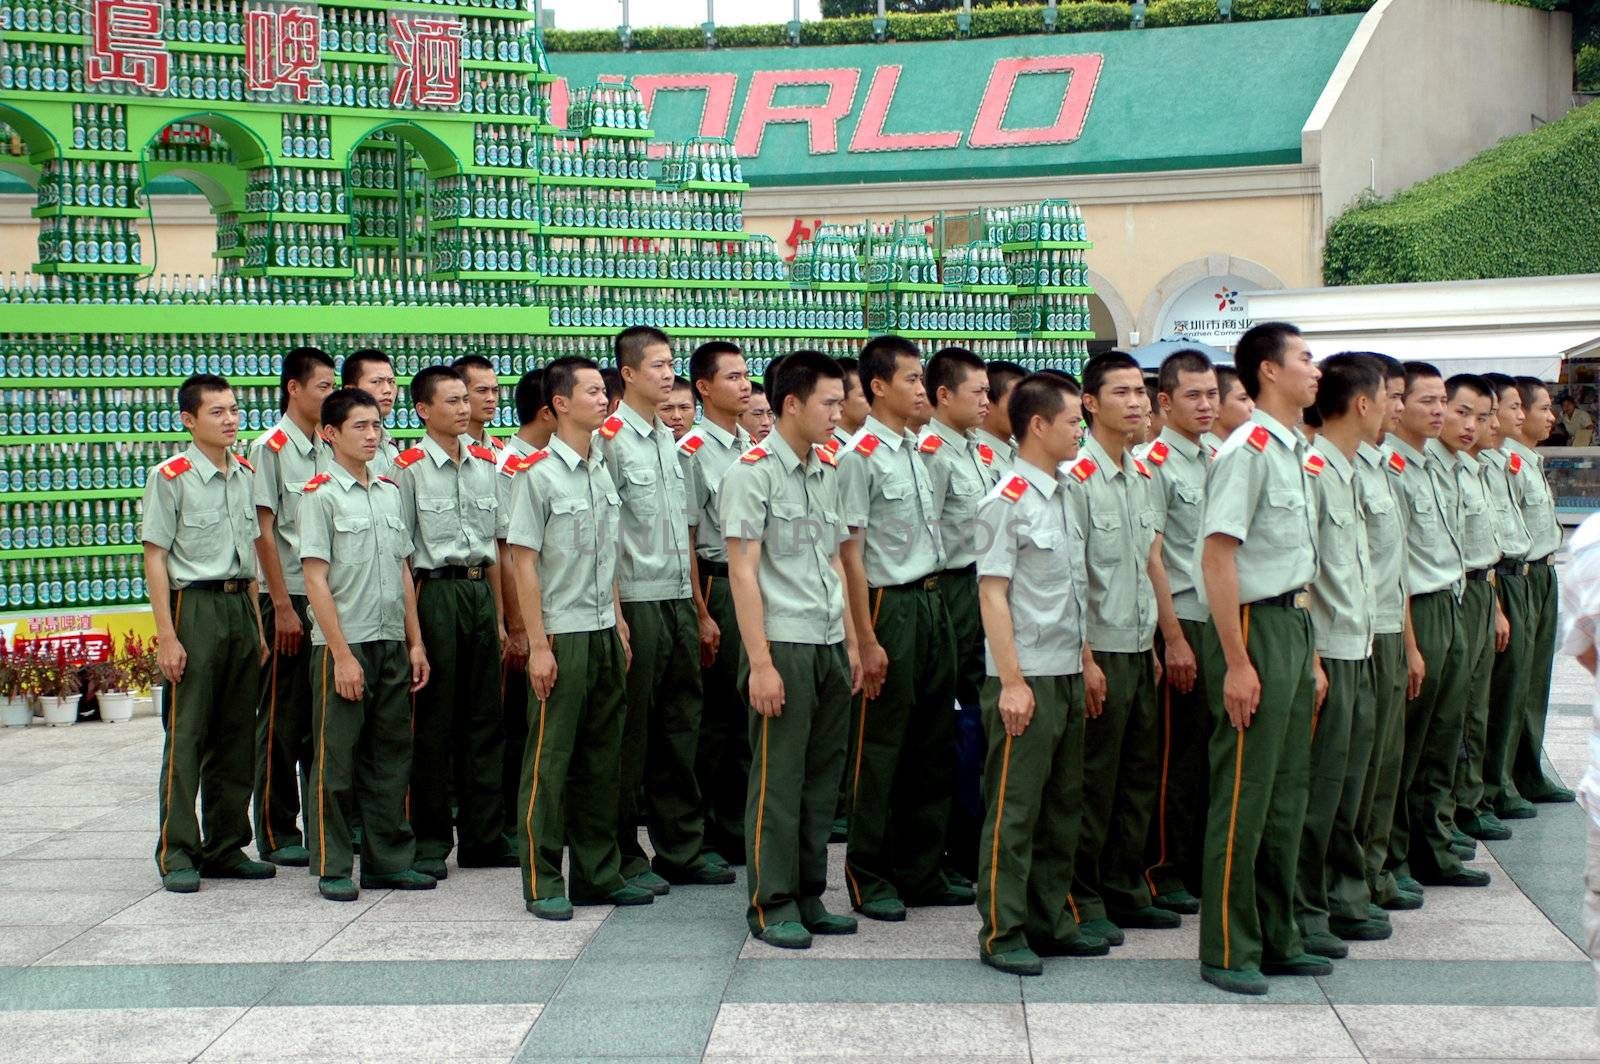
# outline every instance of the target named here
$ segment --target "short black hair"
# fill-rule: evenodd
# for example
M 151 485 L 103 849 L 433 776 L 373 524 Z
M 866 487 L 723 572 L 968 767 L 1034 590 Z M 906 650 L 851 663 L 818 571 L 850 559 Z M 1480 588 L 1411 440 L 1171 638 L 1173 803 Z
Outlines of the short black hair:
M 1038 373 L 1058 379 L 1068 385 L 1072 394 L 1081 395 L 1082 389 L 1078 378 L 1069 372 L 1058 367 L 1047 367 L 1037 371 Z
M 842 356 L 835 360 L 844 373 L 846 397 L 853 388 L 860 389 L 859 366 L 858 360 L 852 356 Z
M 760 381 L 751 381 L 751 392 L 752 396 L 757 395 L 768 396 L 767 388 Z M 769 371 L 771 367 L 769 364 Z
M 991 403 L 998 404 L 1012 385 L 1029 375 L 1026 369 L 1014 361 L 996 359 L 987 361 L 986 368 L 988 376 L 989 398 Z
M 1022 377 L 1011 390 L 1007 402 L 1007 414 L 1011 421 L 1013 436 L 1019 442 L 1025 438 L 1032 418 L 1038 416 L 1050 421 L 1060 415 L 1065 407 L 1064 396 L 1081 394 L 1079 387 L 1065 374 L 1041 371 Z
M 363 374 L 365 365 L 375 362 L 381 362 L 392 367 L 393 363 L 389 355 L 376 348 L 363 348 L 346 357 L 340 367 L 340 380 L 342 387 L 355 387 Z
M 1459 390 L 1464 388 L 1481 397 L 1489 398 L 1493 400 L 1497 399 L 1497 393 L 1491 383 L 1479 374 L 1459 373 L 1449 377 L 1446 381 L 1447 400 L 1453 400 Z
M 820 380 L 843 380 L 845 373 L 832 358 L 813 350 L 799 350 L 785 356 L 779 373 L 773 374 L 769 398 L 774 415 L 780 415 L 786 399 L 793 395 L 802 405 L 813 395 Z
M 637 368 L 642 363 L 646 349 L 657 344 L 671 346 L 671 342 L 666 333 L 654 327 L 645 325 L 637 325 L 624 329 L 617 334 L 613 342 L 613 351 L 615 363 L 619 370 L 624 367 Z
M 684 377 L 675 375 L 671 391 L 689 391 L 693 396 L 694 390 L 689 380 Z
M 967 348 L 956 346 L 948 346 L 938 351 L 929 361 L 926 372 L 925 387 L 930 404 L 938 406 L 938 391 L 942 387 L 953 391 L 965 383 L 970 373 L 985 371 L 987 366 L 982 359 Z
M 1415 382 L 1421 379 L 1443 379 L 1442 373 L 1431 363 L 1414 360 L 1402 363 L 1405 379 L 1405 394 L 1409 396 Z
M 1308 427 L 1314 429 L 1320 429 L 1323 425 L 1323 416 L 1315 404 L 1303 408 L 1301 412 L 1301 418 L 1303 423 Z
M 1181 384 L 1181 373 L 1203 373 L 1212 372 L 1214 367 L 1210 359 L 1202 352 L 1193 348 L 1184 348 L 1172 353 L 1163 360 L 1157 378 L 1157 393 L 1173 396 Z
M 871 382 L 880 379 L 887 383 L 892 381 L 900 357 L 921 359 L 920 349 L 911 341 L 895 334 L 885 334 L 871 338 L 863 347 L 858 362 L 858 375 L 864 392 L 870 401 L 873 397 Z
M 291 350 L 284 358 L 280 375 L 280 398 L 279 405 L 280 413 L 287 411 L 288 399 L 288 386 L 291 382 L 303 384 L 312 376 L 318 367 L 326 367 L 331 373 L 335 368 L 332 358 L 321 349 L 314 346 L 301 346 Z
M 1232 365 L 1219 363 L 1212 366 L 1217 377 L 1219 392 L 1219 401 L 1224 400 L 1235 385 L 1243 386 L 1236 369 Z
M 781 354 L 769 359 L 761 375 L 763 385 L 768 385 L 775 380 L 783 361 L 788 356 Z M 766 391 L 770 393 L 770 386 Z
M 1515 384 L 1525 408 L 1531 408 L 1536 401 L 1538 392 L 1543 391 L 1549 393 L 1548 386 L 1539 378 L 1531 376 L 1520 375 L 1515 378 Z
M 1502 398 L 1506 391 L 1517 389 L 1517 380 L 1510 375 L 1496 371 L 1492 371 L 1483 375 L 1495 390 L 1497 399 Z
M 1316 424 L 1320 425 L 1323 420 L 1338 418 L 1347 414 L 1356 397 L 1365 393 L 1376 402 L 1383 390 L 1384 380 L 1376 362 L 1365 355 L 1350 353 L 1340 353 L 1323 360 L 1320 365 L 1321 377 L 1314 406 L 1307 409 L 1308 424 L 1312 410 L 1319 416 Z
M 320 415 L 321 424 L 333 428 L 341 428 L 356 407 L 369 407 L 376 411 L 380 409 L 377 400 L 365 390 L 354 387 L 344 387 L 333 391 L 324 400 Z
M 453 366 L 439 364 L 426 367 L 418 372 L 411 381 L 410 392 L 413 404 L 431 404 L 438 387 L 443 383 L 449 381 L 465 383 L 462 373 Z
M 232 391 L 231 384 L 222 376 L 206 373 L 192 375 L 181 384 L 178 390 L 178 403 L 180 412 L 196 416 L 203 404 L 204 395 L 211 392 Z
M 544 377 L 542 370 L 531 370 L 524 373 L 515 385 L 514 396 L 515 404 L 520 426 L 526 426 L 537 420 L 539 414 L 545 407 Z
M 599 366 L 594 360 L 579 356 L 564 356 L 551 361 L 543 370 L 542 390 L 544 405 L 555 415 L 553 400 L 557 397 L 571 398 L 578 371 L 586 369 L 600 370 Z
M 1381 352 L 1342 352 L 1362 355 L 1374 361 L 1385 382 L 1405 378 L 1405 370 L 1403 365 L 1399 360 Z
M 624 393 L 624 383 L 619 369 L 613 366 L 601 368 L 602 379 L 605 385 L 608 403 L 620 402 Z
M 712 379 L 716 374 L 720 359 L 726 355 L 742 356 L 742 350 L 737 344 L 723 340 L 713 340 L 698 346 L 691 356 L 689 364 L 689 379 L 694 382 Z
M 1265 322 L 1253 326 L 1241 336 L 1234 353 L 1236 369 L 1248 395 L 1254 400 L 1260 395 L 1260 366 L 1269 361 L 1281 366 L 1289 338 L 1301 335 L 1300 330 L 1292 324 L 1281 322 Z
M 458 370 L 464 381 L 468 371 L 474 369 L 486 370 L 492 373 L 497 373 L 490 359 L 480 354 L 473 353 L 460 356 L 452 364 L 454 368 Z
M 1090 358 L 1084 368 L 1082 387 L 1084 393 L 1097 396 L 1103 386 L 1106 376 L 1112 372 L 1129 369 L 1141 372 L 1141 384 L 1143 380 L 1142 371 L 1137 360 L 1125 352 L 1113 350 L 1100 353 Z

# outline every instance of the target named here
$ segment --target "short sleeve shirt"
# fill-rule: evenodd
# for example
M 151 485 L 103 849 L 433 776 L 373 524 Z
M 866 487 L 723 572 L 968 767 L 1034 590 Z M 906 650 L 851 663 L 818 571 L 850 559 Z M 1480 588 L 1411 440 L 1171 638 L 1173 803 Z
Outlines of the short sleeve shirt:
M 1119 466 L 1092 435 L 1085 442 L 1077 460 L 1065 466 L 1066 505 L 1076 526 L 1085 532 L 1089 597 L 1086 626 L 1087 643 L 1096 651 L 1135 653 L 1151 649 L 1156 623 L 1156 601 L 1148 570 L 1149 552 L 1159 529 L 1155 487 L 1148 466 L 1125 450 Z
M 997 481 L 1011 473 L 1015 458 L 1015 447 L 1009 439 L 1003 440 L 980 427 L 973 433 L 978 443 L 989 447 L 993 454 L 993 470 Z
M 173 590 L 181 590 L 197 580 L 255 579 L 256 573 L 254 543 L 259 531 L 255 513 L 253 473 L 247 464 L 229 453 L 226 476 L 193 444 L 182 453 L 154 468 L 146 477 L 143 510 L 142 541 L 166 550 L 168 574 Z
M 767 637 L 770 641 L 830 646 L 845 641 L 843 588 L 832 562 L 849 530 L 843 520 L 835 458 L 819 446 L 804 464 L 776 429 L 759 444 L 748 449 L 723 476 L 721 515 L 728 540 L 759 541 L 761 551 L 758 570 Z
M 1364 442 L 1359 447 L 1353 464 L 1361 484 L 1361 498 L 1372 576 L 1372 604 L 1374 634 L 1397 634 L 1403 632 L 1406 599 L 1405 574 L 1406 547 L 1405 514 L 1395 492 L 1395 481 L 1387 466 L 1388 457 L 1379 447 Z
M 1521 465 L 1517 475 L 1522 478 L 1521 505 L 1523 520 L 1530 537 L 1530 544 L 1526 557 L 1530 560 L 1542 559 L 1554 553 L 1561 546 L 1562 532 L 1556 513 L 1554 497 L 1543 469 L 1543 455 L 1517 441 L 1510 441 L 1507 446 L 1520 460 Z
M 1235 556 L 1241 605 L 1273 597 L 1308 586 L 1318 572 L 1315 500 L 1305 462 L 1310 452 L 1307 443 L 1297 431 L 1258 409 L 1226 439 L 1214 458 L 1202 512 L 1200 541 L 1197 545 L 1197 571 L 1204 542 L 1210 535 L 1224 535 L 1240 541 Z M 1198 587 L 1204 600 L 1204 582 Z
M 689 598 L 689 514 L 685 474 L 670 430 L 653 414 L 648 420 L 624 401 L 597 434 L 609 471 L 622 500 L 619 572 L 621 601 L 659 601 Z
M 301 556 L 328 562 L 328 582 L 342 635 L 349 645 L 377 641 L 400 641 L 405 639 L 405 603 L 402 567 L 413 550 L 410 530 L 401 513 L 400 490 L 392 480 L 370 475 L 365 486 L 336 462 L 329 462 L 329 468 L 306 485 L 302 506 Z M 312 644 L 326 645 L 326 630 L 312 609 Z
M 587 458 L 581 457 L 557 436 L 552 438 L 543 458 L 537 455 L 513 477 L 511 513 L 507 537 L 508 543 L 537 551 L 542 613 L 547 635 L 600 631 L 615 626 L 615 596 L 621 499 L 609 474 L 602 449 L 592 445 Z
M 720 505 L 723 480 L 739 457 L 750 449 L 753 442 L 743 428 L 736 425 L 733 433 L 729 432 L 708 419 L 691 430 L 678 444 L 678 454 L 684 467 L 690 501 L 689 520 L 695 530 L 695 547 L 700 558 L 725 563 L 727 559 Z
M 495 452 L 459 436 L 459 461 L 453 459 L 433 437 L 425 435 L 418 446 L 404 451 L 396 460 L 397 471 L 394 479 L 400 489 L 402 512 L 415 547 L 411 564 L 418 569 L 494 564 L 496 557 L 495 539 L 500 529 Z
M 1325 657 L 1356 662 L 1370 656 L 1373 631 L 1372 570 L 1362 504 L 1362 483 L 1354 465 L 1339 449 L 1319 437 L 1306 461 L 1317 498 L 1319 571 L 1313 583 L 1310 608 L 1317 652 Z
M 1088 591 L 1084 537 L 1067 504 L 1067 489 L 1055 475 L 1018 459 L 1007 476 L 981 500 L 976 521 L 986 532 L 977 563 L 979 577 L 1001 577 L 1009 581 L 1007 591 L 1018 663 L 1024 676 L 1061 676 L 1081 673 Z M 989 675 L 999 675 L 986 643 L 986 667 Z
M 512 486 L 517 475 L 522 470 L 522 461 L 540 450 L 514 434 L 507 439 L 496 453 L 495 462 L 499 475 L 496 479 L 497 497 L 497 538 L 503 540 L 507 537 L 512 501 Z
M 1149 448 L 1143 459 L 1154 480 L 1154 501 L 1162 513 L 1161 526 L 1163 537 L 1162 557 L 1173 599 L 1175 613 L 1180 619 L 1202 622 L 1210 615 L 1199 601 L 1195 564 L 1201 510 L 1210 463 L 1209 451 L 1202 444 L 1191 442 L 1168 426 Z
M 1390 435 L 1386 441 L 1389 456 L 1386 462 L 1406 517 L 1406 583 L 1408 595 L 1415 596 L 1447 589 L 1458 592 L 1464 579 L 1464 567 L 1459 542 L 1459 528 L 1453 471 L 1436 458 L 1420 453 L 1396 435 Z
M 938 533 L 931 475 L 914 436 L 908 432 L 895 433 L 870 415 L 850 446 L 842 450 L 838 463 L 845 520 L 852 529 L 864 529 L 863 557 L 867 580 L 872 587 L 896 586 L 924 578 L 946 567 L 942 543 Z
M 1600 646 L 1600 515 L 1591 515 L 1574 531 L 1570 545 L 1571 562 L 1566 574 L 1559 583 L 1561 648 L 1563 653 L 1575 656 Z M 1588 740 L 1588 757 L 1585 773 L 1578 787 L 1578 800 L 1595 822 L 1600 825 L 1600 679 L 1591 679 L 1591 716 Z
M 1461 510 L 1462 545 L 1465 567 L 1468 571 L 1486 569 L 1498 562 L 1501 556 L 1496 529 L 1496 517 L 1490 503 L 1484 463 L 1464 450 L 1455 453 L 1456 467 L 1455 471 Z
M 947 569 L 963 569 L 976 562 L 978 538 L 974 522 L 980 500 L 996 480 L 993 448 L 977 440 L 973 434 L 959 432 L 935 418 L 929 424 L 919 439 L 918 449 L 925 457 L 931 479 L 935 510 Z
M 1514 462 L 1509 449 L 1482 450 L 1477 457 L 1485 468 L 1485 482 L 1490 506 L 1495 518 L 1497 541 L 1504 559 L 1519 560 L 1527 557 L 1531 539 L 1524 521 L 1520 501 L 1524 464 L 1519 455 Z
M 400 452 L 400 448 L 393 437 L 385 430 L 379 442 L 377 452 L 373 460 L 368 463 L 369 472 L 376 476 L 389 476 L 392 480 L 395 470 L 395 460 Z
M 290 594 L 304 596 L 305 588 L 301 570 L 298 516 L 305 485 L 328 466 L 331 460 L 324 445 L 305 435 L 290 417 L 284 416 L 274 428 L 256 439 L 251 446 L 251 463 L 255 468 L 254 505 L 274 513 L 274 538 L 283 579 Z

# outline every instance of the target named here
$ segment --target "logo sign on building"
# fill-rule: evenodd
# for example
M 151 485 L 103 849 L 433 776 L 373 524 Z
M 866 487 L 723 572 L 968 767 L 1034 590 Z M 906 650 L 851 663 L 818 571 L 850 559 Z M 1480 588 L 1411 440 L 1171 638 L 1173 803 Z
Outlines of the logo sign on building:
M 312 98 L 313 90 L 323 85 L 321 51 L 322 22 L 320 14 L 311 4 L 292 3 L 284 5 L 262 5 L 246 9 L 244 17 L 245 89 L 254 99 L 265 93 L 270 98 L 292 99 L 296 102 L 306 102 Z
M 1170 300 L 1158 319 L 1159 338 L 1188 337 L 1219 347 L 1232 347 L 1254 322 L 1247 314 L 1242 292 L 1262 287 L 1237 276 L 1225 275 L 1203 279 L 1194 283 Z

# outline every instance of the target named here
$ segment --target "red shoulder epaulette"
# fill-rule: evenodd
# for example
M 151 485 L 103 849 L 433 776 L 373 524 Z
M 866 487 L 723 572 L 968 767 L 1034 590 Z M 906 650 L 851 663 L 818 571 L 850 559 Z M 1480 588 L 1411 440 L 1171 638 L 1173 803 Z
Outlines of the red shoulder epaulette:
M 159 468 L 165 479 L 171 480 L 192 468 L 192 464 L 186 456 L 180 455 L 168 461 Z
M 1514 475 L 1520 472 L 1523 464 L 1519 454 L 1512 452 L 1509 457 L 1507 467 L 1510 473 Z
M 977 448 L 978 454 L 980 459 L 984 465 L 989 466 L 993 464 L 994 456 L 994 451 L 989 445 L 980 443 Z
M 613 439 L 623 425 L 623 421 L 619 416 L 613 415 L 606 420 L 599 428 L 600 435 L 607 439 Z
M 687 455 L 692 457 L 705 442 L 705 436 L 699 432 L 691 432 L 679 442 L 678 449 Z
M 514 477 L 519 473 L 530 468 L 549 454 L 548 450 L 541 449 L 526 455 L 520 456 L 513 455 L 504 462 L 500 469 L 501 474 L 508 477 Z
M 1084 482 L 1096 471 L 1097 465 L 1092 459 L 1085 457 L 1072 466 L 1070 472 L 1079 482 Z
M 1264 452 L 1270 437 L 1270 432 L 1266 427 L 1257 425 L 1251 432 L 1246 441 L 1248 445 L 1259 452 Z
M 321 485 L 333 479 L 331 473 L 324 472 L 316 475 L 307 482 L 303 489 L 304 492 L 309 493 L 316 491 Z
M 758 461 L 767 456 L 769 452 L 758 445 L 753 447 L 741 456 L 740 461 L 749 464 L 753 464 Z
M 1149 469 L 1142 460 L 1135 458 L 1134 463 L 1135 467 L 1139 473 L 1148 479 L 1153 478 Z
M 394 460 L 393 464 L 398 468 L 405 468 L 421 459 L 425 455 L 425 451 L 420 447 L 413 447 L 399 453 Z
M 287 442 L 288 438 L 283 429 L 280 428 L 276 430 L 267 438 L 266 445 L 269 449 L 275 452 L 279 452 Z
M 921 453 L 930 454 L 935 453 L 944 443 L 943 438 L 936 433 L 931 433 L 920 442 L 918 449 Z
M 856 443 L 854 450 L 864 456 L 870 456 L 879 444 L 879 440 L 873 433 L 867 433 L 862 436 L 860 440 Z
M 840 445 L 840 440 L 835 436 L 832 436 L 819 448 L 828 454 L 836 458 Z
M 375 479 L 389 484 L 392 486 L 398 487 L 397 483 L 386 475 L 378 475 Z
M 1028 488 L 1029 482 L 1023 477 L 1018 475 L 1012 477 L 1001 490 L 1000 494 L 1004 498 L 1012 502 L 1019 500 Z
M 1313 476 L 1319 476 L 1326 464 L 1325 460 L 1318 454 L 1313 453 L 1308 455 L 1303 465 L 1306 472 Z
M 469 453 L 475 457 L 491 463 L 495 462 L 495 456 L 494 452 L 491 448 L 478 444 L 469 444 L 468 449 Z
M 1389 468 L 1393 473 L 1398 474 L 1402 473 L 1406 467 L 1406 461 L 1404 457 L 1397 453 L 1391 453 L 1387 464 Z
M 493 450 L 502 450 L 507 446 L 502 439 L 491 435 L 486 438 L 488 438 L 490 446 Z
M 1159 467 L 1163 465 L 1169 453 L 1169 448 L 1163 441 L 1157 440 L 1146 453 L 1146 460 Z
M 253 465 L 243 457 L 235 453 L 232 456 L 241 466 L 251 473 L 255 472 Z
M 816 446 L 816 451 L 820 459 L 826 464 L 837 468 L 838 460 L 835 450 L 831 450 L 825 445 Z

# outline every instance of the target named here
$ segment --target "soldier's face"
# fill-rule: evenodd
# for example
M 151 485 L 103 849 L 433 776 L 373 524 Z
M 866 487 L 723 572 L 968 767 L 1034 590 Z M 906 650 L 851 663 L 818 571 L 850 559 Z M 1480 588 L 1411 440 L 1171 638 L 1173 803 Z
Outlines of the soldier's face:
M 1444 381 L 1437 377 L 1418 377 L 1412 383 L 1404 398 L 1402 426 L 1408 433 L 1425 438 L 1437 438 L 1443 429 L 1447 397 Z
M 197 444 L 212 447 L 230 448 L 236 443 L 240 416 L 239 407 L 231 388 L 202 392 L 200 407 L 195 414 L 182 413 L 180 419 Z
M 309 377 L 302 381 L 290 382 L 288 386 L 290 407 L 302 418 L 315 422 L 319 420 L 322 404 L 335 387 L 334 370 L 318 364 Z
M 906 354 L 897 357 L 895 372 L 889 380 L 875 379 L 872 384 L 877 403 L 881 403 L 886 413 L 890 416 L 910 422 L 917 414 L 918 407 L 927 405 L 922 364 L 918 356 Z
M 1241 425 L 1249 420 L 1254 410 L 1254 403 L 1240 381 L 1234 378 L 1231 382 L 1227 393 L 1220 398 L 1216 423 L 1217 434 L 1225 438 Z
M 576 370 L 571 396 L 555 396 L 554 403 L 557 413 L 569 417 L 574 426 L 585 432 L 592 432 L 600 426 L 608 416 L 609 408 L 604 379 L 599 370 L 585 367 Z
M 496 374 L 481 367 L 469 367 L 468 372 L 468 382 L 469 420 L 484 425 L 493 424 L 498 408 L 499 386 Z
M 375 360 L 367 362 L 364 366 L 362 375 L 357 381 L 355 386 L 367 392 L 377 400 L 381 414 L 386 418 L 392 410 L 397 393 L 397 380 L 392 364 Z
M 842 423 L 848 427 L 859 428 L 871 411 L 869 399 L 861 388 L 859 375 L 847 370 L 846 395 L 844 403 Z
M 969 431 L 981 425 L 988 412 L 988 372 L 981 370 L 968 370 L 965 378 L 955 388 L 941 387 L 939 409 L 941 418 L 958 430 Z
M 737 417 L 749 409 L 751 398 L 751 387 L 746 360 L 741 355 L 728 353 L 718 357 L 715 373 L 709 380 L 697 382 L 696 387 L 702 394 L 704 404 L 723 414 Z
M 376 455 L 382 428 L 382 417 L 379 410 L 370 406 L 360 405 L 352 408 L 342 426 L 326 428 L 326 435 L 337 456 L 347 462 L 370 462 Z
M 797 418 L 799 427 L 806 441 L 813 445 L 825 444 L 842 418 L 845 401 L 843 382 L 839 380 L 819 379 L 809 397 L 803 404 L 791 396 L 785 398 L 786 417 L 793 416 Z
M 1110 370 L 1101 381 L 1096 393 L 1086 396 L 1086 406 L 1093 415 L 1096 427 L 1130 437 L 1143 432 L 1145 422 L 1147 398 L 1141 370 L 1131 367 Z
M 996 435 L 1004 438 L 1010 436 L 1014 430 L 1010 423 L 1008 411 L 1008 405 L 1011 394 L 1016 382 L 1014 378 L 1005 388 L 997 401 L 991 402 L 987 421 Z
M 1555 420 L 1550 396 L 1548 391 L 1542 389 L 1536 393 L 1534 401 L 1528 409 L 1524 424 L 1525 437 L 1535 443 L 1541 443 L 1550 436 Z
M 466 383 L 456 379 L 437 381 L 430 402 L 416 404 L 417 415 L 429 426 L 439 432 L 455 435 L 465 434 L 468 428 L 470 405 Z
M 1159 397 L 1161 408 L 1166 417 L 1166 422 L 1176 430 L 1188 436 L 1197 436 L 1209 430 L 1216 419 L 1219 399 L 1216 374 L 1209 369 L 1202 372 L 1180 372 L 1177 386 L 1169 393 L 1164 391 Z
M 1498 402 L 1497 417 L 1501 439 L 1517 438 L 1523 429 L 1527 417 L 1517 388 L 1511 387 L 1501 392 Z
M 1385 383 L 1385 397 L 1386 417 L 1384 423 L 1384 433 L 1398 432 L 1404 413 L 1406 392 L 1404 377 L 1388 378 Z
M 739 416 L 739 422 L 754 441 L 759 442 L 772 430 L 773 417 L 768 397 L 763 393 L 751 394 L 749 406 L 744 413 Z
M 1453 396 L 1447 399 L 1440 437 L 1441 443 L 1453 450 L 1471 451 L 1490 415 L 1491 398 L 1464 387 L 1459 387 Z
M 1056 465 L 1076 458 L 1082 434 L 1082 407 L 1079 397 L 1068 395 L 1064 397 L 1064 409 L 1045 425 L 1043 440 L 1048 456 Z
M 660 404 L 657 409 L 658 416 L 671 430 L 675 440 L 681 439 L 688 431 L 694 419 L 694 401 L 691 392 L 686 388 L 674 390 L 667 401 Z
M 1363 438 L 1367 442 L 1376 445 L 1382 437 L 1388 416 L 1387 394 L 1381 389 L 1369 395 L 1358 395 L 1355 400 Z
M 1489 415 L 1486 422 L 1479 432 L 1475 447 L 1478 451 L 1497 448 L 1503 441 L 1498 415 L 1498 402 L 1491 398 Z
M 1302 409 L 1314 404 L 1321 373 L 1303 337 L 1291 335 L 1286 339 L 1281 366 L 1276 366 L 1278 378 L 1297 406 Z
M 638 367 L 622 366 L 621 373 L 626 387 L 636 390 L 637 394 L 649 404 L 658 405 L 669 397 L 675 382 L 673 359 L 670 347 L 664 344 L 657 343 L 647 346 Z

